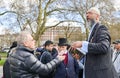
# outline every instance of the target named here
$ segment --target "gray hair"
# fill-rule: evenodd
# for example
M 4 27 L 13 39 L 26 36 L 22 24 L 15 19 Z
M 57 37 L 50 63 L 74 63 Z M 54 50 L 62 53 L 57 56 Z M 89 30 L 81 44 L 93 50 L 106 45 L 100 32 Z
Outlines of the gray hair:
M 28 40 L 28 35 L 32 35 L 30 33 L 26 31 L 21 31 L 23 32 L 20 32 L 17 38 L 16 39 L 16 40 L 18 44 L 22 44 L 26 41 Z

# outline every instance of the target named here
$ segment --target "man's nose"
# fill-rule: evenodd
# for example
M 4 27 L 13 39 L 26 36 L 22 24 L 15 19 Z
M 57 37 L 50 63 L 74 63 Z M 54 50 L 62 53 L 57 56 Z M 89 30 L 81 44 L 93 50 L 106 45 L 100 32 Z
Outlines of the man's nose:
M 87 17 L 90 15 L 87 13 L 86 16 Z

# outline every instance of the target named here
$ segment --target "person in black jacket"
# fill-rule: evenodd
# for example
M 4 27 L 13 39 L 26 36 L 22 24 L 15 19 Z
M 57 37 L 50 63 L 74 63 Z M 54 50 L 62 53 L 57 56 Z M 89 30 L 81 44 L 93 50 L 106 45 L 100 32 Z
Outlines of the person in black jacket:
M 44 44 L 44 46 L 43 51 L 45 51 L 41 54 L 40 59 L 40 60 L 43 64 L 47 64 L 49 62 L 53 59 L 52 52 L 53 46 L 53 42 L 49 40 L 47 40 Z M 40 78 L 53 78 L 54 72 L 53 70 L 52 72 L 47 75 L 43 76 L 45 75 L 39 75 Z
M 53 47 L 53 42 L 49 40 L 47 40 L 44 45 L 43 51 L 44 51 L 41 56 L 40 59 L 40 61 L 44 64 L 45 64 L 51 61 L 52 59 L 52 53 L 51 55 Z
M 57 57 L 48 63 L 46 64 L 41 63 L 36 57 L 32 54 L 35 48 L 35 41 L 31 35 L 30 33 L 24 31 L 22 32 L 18 35 L 17 40 L 18 45 L 16 49 L 17 50 L 15 50 L 12 52 L 11 53 L 8 58 L 9 58 L 8 60 L 10 64 L 10 68 L 11 76 L 13 78 L 39 78 L 38 74 L 46 75 L 50 73 L 63 59 L 64 61 L 65 56 L 58 55 Z
M 7 58 L 3 66 L 3 78 L 11 78 L 10 71 L 10 65 L 8 61 L 8 58 Z M 8 52 L 7 57 L 9 57 L 9 53 L 16 47 L 17 47 L 17 42 L 15 40 L 10 47 L 10 50 Z

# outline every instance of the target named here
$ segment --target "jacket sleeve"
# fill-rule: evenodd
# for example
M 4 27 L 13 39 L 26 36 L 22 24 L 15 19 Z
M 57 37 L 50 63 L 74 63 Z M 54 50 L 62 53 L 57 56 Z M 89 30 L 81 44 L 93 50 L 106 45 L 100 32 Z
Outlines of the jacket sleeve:
M 26 57 L 26 58 L 25 62 L 26 66 L 29 70 L 30 71 L 34 73 L 39 73 L 37 74 L 45 75 L 51 72 L 61 61 L 57 59 L 59 58 L 57 58 L 53 59 L 53 60 L 46 64 L 41 63 L 35 56 L 31 54 L 30 56 Z
M 90 42 L 88 45 L 88 53 L 97 54 L 104 54 L 108 52 L 109 52 L 110 48 L 110 45 L 111 39 L 106 27 L 104 26 L 100 26 L 96 34 L 96 37 L 95 35 L 93 39 L 94 41 L 94 42 Z M 95 39 L 96 40 L 94 40 L 94 39 Z

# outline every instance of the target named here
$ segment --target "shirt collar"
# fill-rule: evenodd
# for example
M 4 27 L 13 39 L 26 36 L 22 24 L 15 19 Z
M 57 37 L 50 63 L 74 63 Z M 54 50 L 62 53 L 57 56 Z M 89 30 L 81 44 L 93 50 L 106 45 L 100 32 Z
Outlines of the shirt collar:
M 93 24 L 93 25 L 90 30 L 91 31 L 92 31 L 96 24 L 97 23 Z
M 64 53 L 67 54 L 68 51 L 66 49 Z

